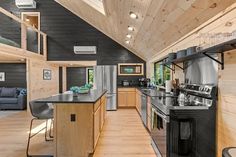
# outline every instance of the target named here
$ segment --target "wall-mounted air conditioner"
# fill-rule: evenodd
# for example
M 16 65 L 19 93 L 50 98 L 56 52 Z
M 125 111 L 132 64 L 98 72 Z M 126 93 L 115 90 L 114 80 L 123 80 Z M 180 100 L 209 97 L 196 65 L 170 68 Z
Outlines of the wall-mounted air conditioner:
M 96 54 L 96 46 L 74 46 L 74 53 L 77 54 Z
M 36 4 L 35 0 L 15 0 L 15 3 L 18 8 L 23 9 L 36 9 Z

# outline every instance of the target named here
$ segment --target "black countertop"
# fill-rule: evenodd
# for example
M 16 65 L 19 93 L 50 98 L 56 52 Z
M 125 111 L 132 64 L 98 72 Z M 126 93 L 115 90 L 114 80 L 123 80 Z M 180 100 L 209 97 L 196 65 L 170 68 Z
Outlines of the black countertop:
M 80 94 L 77 96 L 73 96 L 73 94 L 61 94 L 45 98 L 35 100 L 36 102 L 47 103 L 94 103 L 100 99 L 106 92 L 106 90 L 91 90 L 90 93 L 86 94 Z

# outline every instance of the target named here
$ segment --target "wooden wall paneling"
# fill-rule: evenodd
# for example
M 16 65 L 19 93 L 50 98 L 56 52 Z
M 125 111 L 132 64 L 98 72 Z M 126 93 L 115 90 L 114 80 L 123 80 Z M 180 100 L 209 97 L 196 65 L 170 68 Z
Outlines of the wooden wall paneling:
M 30 59 L 29 62 L 26 63 L 30 64 L 26 67 L 30 68 L 28 70 L 29 77 L 28 78 L 29 86 L 30 100 L 29 98 L 30 101 L 36 99 L 50 96 L 56 94 L 58 94 L 59 90 L 59 66 L 46 63 L 46 61 L 45 61 Z M 51 80 L 43 80 L 43 70 L 46 69 L 51 70 L 52 77 Z
M 236 89 L 235 91 L 236 76 L 232 73 L 236 67 L 236 50 L 232 50 L 234 51 L 227 52 L 225 56 L 225 69 L 219 71 L 219 98 L 218 103 L 217 124 L 217 132 L 218 132 L 217 136 L 218 152 L 217 150 L 218 157 L 221 157 L 222 149 L 226 147 L 229 147 L 236 146 L 236 140 L 235 136 L 236 132 L 236 128 L 234 124 L 236 120 Z
M 63 82 L 62 83 L 63 85 L 62 86 L 63 92 L 67 91 L 67 75 L 66 68 L 64 65 L 62 68 L 62 78 Z

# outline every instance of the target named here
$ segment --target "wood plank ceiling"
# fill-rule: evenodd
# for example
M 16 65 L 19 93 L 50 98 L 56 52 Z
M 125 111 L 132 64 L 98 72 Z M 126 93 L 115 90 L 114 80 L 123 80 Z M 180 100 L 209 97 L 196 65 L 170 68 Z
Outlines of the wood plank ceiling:
M 224 9 L 235 3 L 235 0 L 103 0 L 106 16 L 105 16 L 83 1 L 79 0 L 55 0 L 60 4 L 99 30 L 131 51 L 146 60 L 151 59 L 156 54 L 177 40 L 202 24 Z M 138 15 L 138 19 L 132 19 L 128 16 L 131 11 Z M 130 44 L 126 44 L 127 36 L 126 38 L 127 33 L 131 34 L 132 36 Z M 132 26 L 136 28 L 132 33 L 127 30 L 128 26 Z

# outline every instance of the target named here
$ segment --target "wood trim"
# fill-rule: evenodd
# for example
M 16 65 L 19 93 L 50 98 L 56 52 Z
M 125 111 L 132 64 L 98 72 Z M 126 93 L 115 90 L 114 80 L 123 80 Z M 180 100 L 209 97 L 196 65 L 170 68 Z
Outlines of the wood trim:
M 40 43 L 41 45 L 40 38 L 41 34 L 43 37 L 43 55 L 46 60 L 47 58 L 47 34 L 44 33 L 39 30 L 41 29 L 37 29 L 33 27 L 24 21 L 6 10 L 1 7 L 0 8 L 0 12 L 16 21 L 17 23 L 18 21 L 21 25 L 21 47 L 22 49 L 27 51 L 27 43 L 26 28 L 29 27 L 33 30 L 38 33 L 38 52 L 40 55 Z M 39 14 L 39 20 L 40 22 L 40 14 L 39 12 L 35 12 L 35 13 Z M 29 13 L 33 13 L 34 12 L 29 12 Z M 39 27 L 40 27 L 40 23 L 39 22 Z M 20 14 L 22 15 L 25 13 Z M 23 16 L 20 17 L 23 18 Z
M 16 16 L 6 10 L 1 7 L 0 8 L 0 12 L 11 18 L 16 21 L 20 23 L 25 25 L 26 26 L 31 28 L 35 31 L 43 35 L 48 35 L 35 28 L 25 22 Z
M 119 63 L 118 66 L 118 75 L 121 76 L 140 76 L 144 75 L 144 64 L 142 63 Z M 121 70 L 120 67 L 121 66 L 123 65 L 127 65 L 127 66 L 131 65 L 131 66 L 133 65 L 137 65 L 141 66 L 141 74 L 122 74 L 120 70 Z

